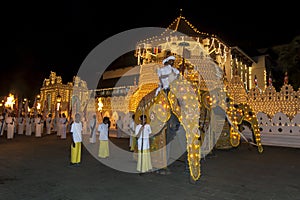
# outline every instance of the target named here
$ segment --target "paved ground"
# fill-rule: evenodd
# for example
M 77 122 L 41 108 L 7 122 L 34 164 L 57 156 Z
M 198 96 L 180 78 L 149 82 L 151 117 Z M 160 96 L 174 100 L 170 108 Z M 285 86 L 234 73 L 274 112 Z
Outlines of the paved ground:
M 184 173 L 184 164 L 181 159 L 173 163 L 170 167 L 172 174 L 168 175 L 161 175 L 154 173 L 141 176 L 137 174 L 121 172 L 110 168 L 98 161 L 84 148 L 82 154 L 82 166 L 74 167 L 69 167 L 69 154 L 70 136 L 65 140 L 60 140 L 54 135 L 37 138 L 33 136 L 18 135 L 12 140 L 8 140 L 2 136 L 0 140 L 0 200 L 7 200 L 36 200 L 66 200 L 121 199 L 138 200 L 183 199 L 227 200 L 240 199 L 282 199 L 300 199 L 300 149 L 277 147 L 269 147 L 265 146 L 263 154 L 259 154 L 255 147 L 250 147 L 246 144 L 242 144 L 237 148 L 229 150 L 215 150 L 213 155 L 204 160 L 201 165 L 202 177 L 194 184 L 189 183 L 189 175 Z M 110 138 L 117 144 L 126 148 L 128 144 L 128 139 L 122 139 Z

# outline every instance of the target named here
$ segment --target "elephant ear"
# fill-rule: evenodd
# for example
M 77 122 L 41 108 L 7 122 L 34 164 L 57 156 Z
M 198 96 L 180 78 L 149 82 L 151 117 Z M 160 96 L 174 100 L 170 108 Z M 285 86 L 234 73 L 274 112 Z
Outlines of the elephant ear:
M 152 134 L 156 135 L 156 134 L 160 133 L 162 129 L 166 126 L 166 122 L 164 122 L 160 120 L 161 118 L 159 117 L 159 113 L 156 111 L 159 109 L 157 105 L 153 105 L 150 109 L 149 111 L 150 119 L 150 124 L 152 132 Z
M 166 95 L 162 90 L 153 100 L 151 106 L 150 104 L 149 112 L 150 120 L 150 124 L 152 131 L 153 134 L 158 134 L 165 126 L 170 117 L 170 106 Z
M 149 109 L 150 107 L 153 103 L 155 95 L 155 90 L 153 90 L 142 97 L 142 98 L 138 104 L 138 105 L 135 112 L 135 116 L 134 120 L 136 124 L 140 124 L 139 116 L 140 117 L 142 115 L 146 115 L 147 117 L 147 121 L 148 125 L 150 122 Z
M 164 91 L 160 91 L 156 97 L 155 94 L 156 90 L 153 90 L 142 98 L 142 100 L 140 101 L 135 113 L 135 121 L 138 125 L 140 123 L 139 118 L 140 115 L 145 114 L 147 117 L 147 123 L 150 124 L 151 128 L 153 134 L 156 134 L 160 132 L 165 126 L 170 117 L 170 109 L 171 109 L 166 95 Z

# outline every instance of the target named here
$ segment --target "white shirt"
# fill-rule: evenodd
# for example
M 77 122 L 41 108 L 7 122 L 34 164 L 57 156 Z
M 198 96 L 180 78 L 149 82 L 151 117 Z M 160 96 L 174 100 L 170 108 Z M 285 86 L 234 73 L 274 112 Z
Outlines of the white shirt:
M 41 118 L 39 117 L 37 117 L 34 119 L 35 121 L 34 120 L 35 124 L 40 125 L 41 123 Z
M 24 118 L 23 117 L 19 117 L 18 120 L 19 125 L 23 125 L 24 123 Z
M 99 140 L 108 140 L 108 124 L 101 123 L 100 125 L 99 123 L 98 130 L 100 132 L 99 136 Z
M 142 144 L 143 142 L 143 150 L 150 149 L 149 138 L 149 136 L 152 132 L 151 128 L 149 124 L 145 124 L 144 126 L 144 130 L 142 130 L 142 132 L 139 138 L 138 139 L 138 150 L 141 150 Z M 142 126 L 140 123 L 138 126 L 137 124 L 135 131 L 135 135 L 137 135 L 138 134 L 140 129 Z
M 31 122 L 31 118 L 30 117 L 26 117 L 25 119 L 26 123 L 26 125 L 29 125 Z
M 96 119 L 94 118 L 92 118 L 90 122 L 89 126 L 92 131 L 92 128 L 94 133 L 96 130 Z M 94 130 L 93 128 L 94 125 Z
M 158 75 L 161 79 L 163 85 L 162 85 L 164 89 L 168 88 L 170 83 L 175 79 L 176 75 L 178 75 L 180 73 L 179 70 L 174 67 L 173 67 L 170 65 L 165 65 L 167 66 L 163 66 L 163 67 L 158 69 L 157 73 Z
M 51 123 L 52 118 L 51 117 L 47 117 L 46 121 L 47 123 L 45 124 L 50 125 Z
M 132 119 L 129 126 L 130 130 L 129 133 L 130 131 L 130 135 L 134 135 L 135 131 L 135 121 L 133 120 Z
M 170 66 L 172 65 L 167 65 L 165 66 L 164 66 L 158 69 L 158 76 L 167 75 L 171 74 L 172 73 L 178 74 L 180 73 L 179 70 L 174 67 Z
M 61 118 L 60 119 L 60 124 L 66 126 L 67 122 L 67 118 L 63 117 Z
M 71 131 L 73 134 L 72 133 L 73 140 L 75 143 L 78 142 L 82 142 L 82 123 L 80 122 L 76 123 L 78 122 L 74 122 L 71 127 Z
M 6 116 L 5 122 L 9 125 L 14 125 L 14 122 L 13 117 L 9 116 L 7 118 Z

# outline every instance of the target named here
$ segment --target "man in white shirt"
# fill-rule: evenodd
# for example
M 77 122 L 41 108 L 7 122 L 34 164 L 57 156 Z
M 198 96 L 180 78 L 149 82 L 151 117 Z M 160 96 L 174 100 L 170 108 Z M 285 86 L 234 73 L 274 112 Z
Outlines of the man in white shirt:
M 149 139 L 152 133 L 151 127 L 150 124 L 147 123 L 147 119 L 146 115 L 142 115 L 138 118 L 140 119 L 140 124 L 137 125 L 135 129 L 135 135 L 137 138 L 138 151 L 137 170 L 138 171 L 142 173 L 152 170 L 151 156 L 150 153 L 150 139 Z
M 4 116 L 2 113 L 0 116 L 0 136 L 2 136 L 4 132 L 5 127 L 5 123 Z
M 72 123 L 70 132 L 72 135 L 71 155 L 71 165 L 79 165 L 81 161 L 81 152 L 82 134 L 82 125 L 81 120 L 80 122 L 81 117 L 79 113 L 76 113 L 75 115 L 75 119 L 74 123 Z
M 6 117 L 5 121 L 7 128 L 7 139 L 13 139 L 14 135 L 14 131 L 15 123 L 13 117 L 11 113 L 8 113 L 7 117 Z
M 52 120 L 52 114 L 50 113 L 46 119 L 46 134 L 50 135 L 51 134 Z
M 122 134 L 123 125 L 123 121 L 122 120 L 120 115 L 116 123 L 117 131 L 117 138 L 121 138 Z
M 109 118 L 104 116 L 103 121 L 101 124 L 99 124 L 97 131 L 98 129 L 99 135 L 99 146 L 98 157 L 101 158 L 108 158 L 109 156 L 109 147 L 108 140 L 109 122 Z
M 40 114 L 38 114 L 35 119 L 35 137 L 41 137 L 42 135 L 42 118 Z
M 62 139 L 66 139 L 67 135 L 66 137 L 66 133 L 67 129 L 66 131 L 68 120 L 65 114 L 66 113 L 62 113 L 62 117 L 60 119 L 60 124 L 61 136 L 60 134 L 61 138 Z
M 24 116 L 22 115 L 20 115 L 18 119 L 18 134 L 23 134 L 24 132 L 25 123 Z
M 156 97 L 161 88 L 167 93 L 169 91 L 169 87 L 170 83 L 176 79 L 179 76 L 180 72 L 179 70 L 174 67 L 173 67 L 175 59 L 175 57 L 174 56 L 170 56 L 163 60 L 163 64 L 164 66 L 158 69 L 157 73 L 159 77 L 160 82 L 159 87 L 156 91 Z
M 129 143 L 130 151 L 134 151 L 134 147 L 136 143 L 135 134 L 135 127 L 136 125 L 134 120 L 135 116 L 135 115 L 134 113 L 131 117 L 129 127 L 129 132 L 130 136 Z
M 96 143 L 96 127 L 97 123 L 96 114 L 93 114 L 92 119 L 91 119 L 89 124 L 90 132 L 90 140 L 89 138 L 90 143 Z
M 25 135 L 28 136 L 30 136 L 32 133 L 32 127 L 31 122 L 32 124 L 32 119 L 28 113 L 25 119 L 26 123 Z

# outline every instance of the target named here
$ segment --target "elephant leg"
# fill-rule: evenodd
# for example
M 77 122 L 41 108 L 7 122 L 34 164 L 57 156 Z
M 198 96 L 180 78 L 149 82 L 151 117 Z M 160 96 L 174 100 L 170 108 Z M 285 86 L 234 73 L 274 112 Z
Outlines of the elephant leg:
M 167 144 L 173 140 L 176 135 L 176 133 L 179 129 L 180 126 L 180 122 L 174 113 L 171 111 L 170 119 L 168 120 L 167 125 L 167 135 L 166 142 Z
M 252 124 L 252 128 L 253 138 L 254 143 L 256 144 L 258 148 L 258 152 L 261 153 L 263 152 L 263 148 L 261 142 L 260 132 L 259 127 L 257 121 L 254 121 L 256 122 Z

